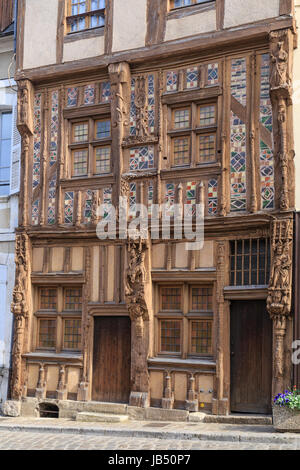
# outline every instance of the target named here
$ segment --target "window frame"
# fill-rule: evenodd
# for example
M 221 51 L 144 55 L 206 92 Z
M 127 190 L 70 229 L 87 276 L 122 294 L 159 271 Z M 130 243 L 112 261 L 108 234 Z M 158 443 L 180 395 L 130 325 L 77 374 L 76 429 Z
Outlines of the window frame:
M 113 170 L 112 159 L 112 133 L 111 118 L 110 114 L 104 113 L 106 114 L 87 116 L 86 118 L 82 117 L 78 118 L 71 118 L 69 121 L 69 128 L 68 147 L 70 167 L 69 170 L 69 176 L 71 180 L 78 179 L 107 176 L 111 175 Z M 96 147 L 110 147 L 110 160 L 109 171 L 100 173 L 96 173 Z M 74 172 L 74 153 L 80 150 L 87 150 L 87 174 L 77 175 Z M 74 129 L 76 125 L 84 124 L 88 122 L 88 138 L 86 141 L 78 142 L 74 142 Z M 96 123 L 100 121 L 110 121 L 110 136 L 96 139 Z
M 169 11 L 180 10 L 183 8 L 194 7 L 194 6 L 203 5 L 215 2 L 215 0 L 191 0 L 191 4 L 187 5 L 178 6 L 174 6 L 174 4 L 175 0 L 169 0 Z
M 35 325 L 32 340 L 32 350 L 41 351 L 49 351 L 54 352 L 57 354 L 66 352 L 69 353 L 82 354 L 82 313 L 83 307 L 81 303 L 81 310 L 67 310 L 65 307 L 65 290 L 70 288 L 81 289 L 81 297 L 82 299 L 83 285 L 81 284 L 73 284 L 67 285 L 57 285 L 59 284 L 51 285 L 36 285 L 37 290 L 35 298 L 35 303 L 37 307 L 34 314 L 34 319 Z M 81 320 L 81 347 L 78 349 L 64 348 L 64 324 L 67 319 Z M 50 320 L 55 321 L 55 346 L 53 347 L 40 346 L 40 322 L 44 320 Z M 46 288 L 47 289 L 56 289 L 57 293 L 57 301 L 56 310 L 50 309 L 41 309 L 41 291 Z
M 195 167 L 200 168 L 218 164 L 218 141 L 219 137 L 218 126 L 218 98 L 207 98 L 205 99 L 194 99 L 188 100 L 183 103 L 176 103 L 168 105 L 168 124 L 167 133 L 169 161 L 170 169 Z M 181 137 L 189 137 L 189 163 L 175 164 L 174 143 L 175 139 Z M 200 150 L 200 135 L 214 135 L 215 150 L 213 159 L 206 161 L 201 161 Z M 175 122 L 175 112 L 178 110 L 183 110 L 188 108 L 190 111 L 190 116 L 189 127 L 176 129 L 174 124 Z M 213 106 L 215 119 L 213 124 L 204 125 L 200 126 L 200 111 L 202 107 Z
M 211 281 L 207 282 L 203 281 L 198 283 L 185 281 L 180 283 L 176 281 L 172 284 L 160 282 L 156 284 L 154 290 L 155 300 L 155 339 L 154 344 L 155 356 L 160 357 L 166 357 L 182 359 L 213 359 L 215 354 L 214 347 L 214 330 L 215 324 L 216 298 L 216 282 Z M 181 349 L 180 352 L 171 352 L 162 351 L 161 344 L 161 321 L 181 321 L 180 342 Z M 192 352 L 192 321 L 203 321 L 211 323 L 211 344 L 210 351 L 205 353 L 198 353 Z M 212 288 L 212 310 L 192 310 L 192 288 Z M 162 310 L 162 288 L 168 287 L 181 288 L 181 310 Z
M 87 7 L 85 12 L 74 15 L 72 15 L 72 0 L 67 0 L 66 7 L 66 20 L 65 18 L 66 26 L 66 35 L 70 35 L 87 31 L 91 31 L 104 28 L 106 24 L 107 6 L 107 0 L 105 0 L 105 7 L 100 9 L 95 10 L 91 10 L 91 0 L 85 0 Z M 79 18 L 84 18 L 85 22 L 85 28 L 74 30 L 76 31 L 71 31 L 71 26 L 72 20 L 81 19 Z M 103 17 L 104 25 L 91 26 L 91 16 L 98 15 Z M 88 24 L 86 23 L 88 19 Z
M 1 109 L 0 112 L 0 187 L 1 187 L 5 188 L 5 193 L 1 195 L 0 193 L 0 197 L 6 197 L 10 195 L 10 191 L 11 167 L 11 155 L 13 142 L 12 141 L 13 118 L 13 110 L 8 108 L 6 109 Z M 3 115 L 10 115 L 11 117 L 11 132 L 9 138 L 10 139 L 2 139 L 2 123 Z M 7 157 L 7 161 L 8 165 L 6 166 L 1 166 L 1 162 L 2 156 L 1 151 L 2 145 L 1 145 L 3 140 L 9 140 L 10 143 L 9 150 Z M 1 171 L 6 169 L 10 170 L 9 171 L 9 173 L 8 180 L 1 180 Z

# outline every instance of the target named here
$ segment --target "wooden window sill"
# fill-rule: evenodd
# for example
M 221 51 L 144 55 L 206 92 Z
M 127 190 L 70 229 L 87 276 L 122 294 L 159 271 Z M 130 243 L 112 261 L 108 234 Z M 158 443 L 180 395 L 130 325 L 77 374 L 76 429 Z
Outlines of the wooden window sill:
M 197 4 L 184 6 L 171 9 L 168 13 L 167 18 L 167 20 L 178 18 L 180 18 L 200 13 L 204 11 L 206 11 L 211 10 L 216 8 L 216 2 L 214 1 L 208 1 L 205 3 Z
M 64 43 L 68 43 L 84 39 L 100 36 L 104 36 L 104 32 L 105 26 L 100 26 L 102 27 L 96 27 L 74 32 L 69 32 L 64 38 Z

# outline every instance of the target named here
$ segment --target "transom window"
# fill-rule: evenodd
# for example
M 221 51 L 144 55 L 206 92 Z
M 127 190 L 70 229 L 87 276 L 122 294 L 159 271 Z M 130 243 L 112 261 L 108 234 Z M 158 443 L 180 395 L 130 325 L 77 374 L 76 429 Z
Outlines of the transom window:
M 159 309 L 156 313 L 157 329 L 158 335 L 156 341 L 156 352 L 163 355 L 178 356 L 185 358 L 189 356 L 210 356 L 214 353 L 212 348 L 213 334 L 214 290 L 213 285 L 191 285 L 184 283 L 183 285 L 173 286 L 161 286 L 158 290 L 159 299 L 158 300 Z
M 72 177 L 85 177 L 104 174 L 111 172 L 111 123 L 109 118 L 95 119 L 90 119 L 85 121 L 72 123 L 71 140 L 69 147 L 71 152 L 72 159 Z
M 72 33 L 88 29 L 94 29 L 92 28 L 103 27 L 105 24 L 105 14 L 106 0 L 68 0 L 68 6 L 67 27 L 68 33 Z
M 215 102 L 214 103 L 189 105 L 185 107 L 173 108 L 171 114 L 171 125 L 168 133 L 171 151 L 171 165 L 175 167 L 182 166 L 189 166 L 193 160 L 197 164 L 208 164 L 216 161 L 216 135 L 217 111 Z
M 37 337 L 35 340 L 36 347 L 42 349 L 50 349 L 59 352 L 62 350 L 70 350 L 79 351 L 81 348 L 81 322 L 82 300 L 82 287 L 57 287 L 40 287 L 38 290 L 38 308 L 35 314 L 35 320 L 37 323 Z
M 231 285 L 234 286 L 262 285 L 269 285 L 270 269 L 270 240 L 266 238 L 267 239 L 256 239 L 238 240 L 232 241 L 230 245 L 231 253 Z
M 196 4 L 209 3 L 215 0 L 170 0 L 170 7 L 171 9 L 182 8 L 188 6 L 194 5 Z

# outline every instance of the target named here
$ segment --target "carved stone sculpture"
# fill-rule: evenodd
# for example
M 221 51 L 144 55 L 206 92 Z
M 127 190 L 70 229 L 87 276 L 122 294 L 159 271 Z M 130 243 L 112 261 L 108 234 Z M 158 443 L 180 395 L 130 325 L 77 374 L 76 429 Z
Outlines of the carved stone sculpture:
M 146 85 L 146 80 L 144 76 L 139 76 L 141 77 L 137 77 L 136 82 L 135 106 L 136 108 L 136 121 L 137 137 L 144 137 L 149 135 L 148 128 L 148 112 L 147 108 Z

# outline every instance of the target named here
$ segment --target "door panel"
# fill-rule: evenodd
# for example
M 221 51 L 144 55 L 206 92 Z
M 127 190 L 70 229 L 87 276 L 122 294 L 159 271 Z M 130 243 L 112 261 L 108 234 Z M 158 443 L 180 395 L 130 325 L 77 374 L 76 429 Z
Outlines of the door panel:
M 131 354 L 131 320 L 127 317 L 95 317 L 94 322 L 94 345 L 93 368 L 93 384 L 92 399 L 96 401 L 123 403 L 128 403 L 130 391 L 130 376 Z
M 265 301 L 234 301 L 231 305 L 231 412 L 260 413 L 271 413 L 271 408 L 272 361 L 272 322 L 267 313 Z

